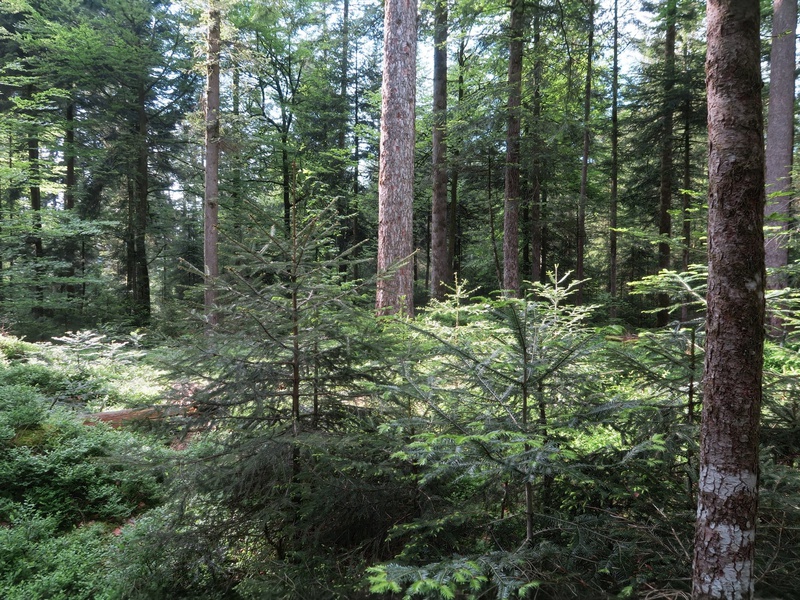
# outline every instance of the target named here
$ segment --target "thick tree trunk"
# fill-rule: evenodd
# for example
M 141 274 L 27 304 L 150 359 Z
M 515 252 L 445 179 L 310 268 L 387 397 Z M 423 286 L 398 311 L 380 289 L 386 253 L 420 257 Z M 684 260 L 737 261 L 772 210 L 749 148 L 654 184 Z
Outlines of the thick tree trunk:
M 432 197 L 430 250 L 431 254 L 430 293 L 432 298 L 441 299 L 445 296 L 446 287 L 453 284 L 453 274 L 448 255 L 447 140 L 446 136 L 447 120 L 447 60 L 448 14 L 446 0 L 436 0 L 434 7 L 433 101 L 432 162 L 433 193 Z
M 665 48 L 665 70 L 663 86 L 664 102 L 662 121 L 662 139 L 660 163 L 660 196 L 658 221 L 661 240 L 658 247 L 658 270 L 671 269 L 671 247 L 669 241 L 671 234 L 671 208 L 673 177 L 673 128 L 674 114 L 671 97 L 674 86 L 676 23 L 676 0 L 667 0 Z M 657 314 L 657 326 L 662 327 L 668 324 L 669 317 L 668 307 L 670 302 L 669 294 L 659 294 L 658 302 L 661 309 Z
M 585 270 L 584 266 L 585 258 L 586 231 L 585 222 L 586 208 L 588 196 L 588 175 L 590 140 L 590 129 L 589 125 L 591 104 L 594 27 L 594 13 L 595 9 L 594 0 L 589 0 L 587 8 L 589 17 L 588 26 L 588 38 L 587 67 L 585 84 L 583 125 L 584 129 L 582 163 L 577 225 L 577 246 L 576 277 L 581 282 L 585 277 Z M 579 283 L 575 299 L 578 305 L 583 304 L 583 283 Z
M 376 300 L 376 309 L 379 314 L 396 313 L 413 314 L 413 222 L 414 144 L 415 132 L 417 7 L 416 0 L 387 0 L 385 4 L 381 131 L 380 136 L 378 256 L 377 260 L 378 282 Z
M 512 0 L 510 9 L 508 83 L 506 151 L 504 209 L 503 238 L 503 289 L 518 296 L 520 290 L 519 273 L 519 230 L 520 184 L 521 85 L 524 42 L 524 0 Z
M 708 45 L 706 61 L 709 135 L 708 300 L 704 395 L 701 430 L 699 492 L 694 556 L 693 599 L 750 599 L 753 595 L 753 566 L 758 493 L 758 449 L 763 357 L 765 269 L 763 248 L 764 162 L 761 92 L 758 0 L 708 0 L 707 11 Z
M 209 13 L 209 25 L 207 43 L 207 71 L 205 125 L 205 185 L 204 208 L 204 273 L 205 277 L 204 306 L 207 324 L 212 327 L 217 321 L 217 314 L 213 311 L 216 300 L 216 280 L 219 274 L 218 257 L 218 213 L 219 203 L 220 111 L 220 12 L 211 1 Z
M 128 244 L 128 288 L 130 295 L 132 320 L 135 325 L 140 326 L 149 324 L 151 311 L 149 271 L 146 249 L 146 232 L 149 208 L 148 195 L 148 119 L 145 106 L 146 96 L 144 85 L 140 84 L 139 89 L 137 122 L 136 126 L 137 162 L 131 188 L 129 192 L 130 206 Z
M 788 251 L 785 239 L 790 211 L 791 195 L 791 174 L 793 150 L 795 84 L 795 36 L 797 16 L 797 0 L 774 0 L 774 11 L 770 60 L 770 75 L 766 146 L 766 191 L 769 196 L 765 211 L 768 229 L 765 246 L 767 268 L 778 269 L 785 268 L 788 263 Z M 786 273 L 777 272 L 770 275 L 768 282 L 768 289 L 781 289 L 787 285 Z

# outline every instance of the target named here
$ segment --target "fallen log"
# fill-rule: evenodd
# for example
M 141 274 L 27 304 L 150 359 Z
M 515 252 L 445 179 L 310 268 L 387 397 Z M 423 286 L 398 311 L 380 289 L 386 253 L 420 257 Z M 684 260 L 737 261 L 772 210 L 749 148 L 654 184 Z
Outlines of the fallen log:
M 149 421 L 161 421 L 173 417 L 185 417 L 196 413 L 196 406 L 188 405 L 157 405 L 139 408 L 105 411 L 88 414 L 84 421 L 85 425 L 94 425 L 98 422 L 108 423 L 113 428 L 118 428 L 124 425 L 141 423 Z

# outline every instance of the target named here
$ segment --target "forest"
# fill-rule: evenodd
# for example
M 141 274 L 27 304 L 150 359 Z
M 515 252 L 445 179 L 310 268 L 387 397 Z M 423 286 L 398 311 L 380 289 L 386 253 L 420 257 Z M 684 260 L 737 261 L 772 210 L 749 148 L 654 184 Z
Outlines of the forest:
M 0 598 L 11 600 L 200 600 L 735 599 L 800 598 L 800 292 L 793 198 L 797 0 L 438 0 L 1 0 L 0 5 Z

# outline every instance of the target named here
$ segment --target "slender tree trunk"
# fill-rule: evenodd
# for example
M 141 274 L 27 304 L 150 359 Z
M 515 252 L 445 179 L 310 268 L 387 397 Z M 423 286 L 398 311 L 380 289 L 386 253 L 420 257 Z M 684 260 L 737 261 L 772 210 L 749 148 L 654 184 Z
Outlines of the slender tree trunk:
M 376 309 L 379 314 L 395 313 L 413 315 L 413 222 L 414 145 L 415 135 L 417 0 L 386 0 L 384 27 L 384 65 L 383 70 L 379 178 L 379 218 L 377 266 L 378 278 Z
M 541 199 L 540 204 L 541 240 L 541 254 L 540 281 L 543 284 L 547 282 L 547 268 L 549 256 L 549 231 L 547 223 L 547 215 L 548 189 L 545 184 L 540 184 L 540 195 Z
M 693 600 L 753 598 L 753 573 L 758 497 L 759 414 L 762 395 L 765 278 L 763 222 L 765 193 L 759 33 L 759 0 L 708 0 L 706 69 L 709 143 L 708 278 L 704 395 L 701 427 L 699 488 L 693 578 Z
M 289 142 L 289 131 L 286 118 L 282 119 L 281 138 L 281 165 L 282 189 L 284 212 L 284 225 L 287 236 L 291 235 L 291 213 L 292 209 L 291 186 L 291 165 L 288 146 Z
M 616 303 L 618 291 L 617 254 L 618 198 L 618 173 L 619 165 L 618 156 L 619 134 L 618 111 L 619 65 L 619 37 L 618 0 L 614 0 L 612 85 L 612 110 L 611 119 L 612 123 L 611 142 L 611 174 L 609 240 L 609 288 L 610 302 L 609 316 L 613 319 L 617 317 L 617 307 Z
M 346 115 L 348 111 L 348 105 L 347 90 L 349 78 L 349 0 L 344 0 L 342 12 L 342 43 L 340 63 L 340 98 L 342 115 Z M 347 117 L 342 119 L 342 125 L 339 130 L 337 146 L 342 151 L 346 150 L 347 130 Z M 345 173 L 343 170 L 342 176 L 344 179 Z
M 671 234 L 671 206 L 673 175 L 673 123 L 672 92 L 674 86 L 676 21 L 676 0 L 667 0 L 665 50 L 665 71 L 663 88 L 664 100 L 662 127 L 662 139 L 660 164 L 659 234 L 661 238 L 658 248 L 658 264 L 659 270 L 671 269 L 671 249 L 669 241 Z M 659 294 L 658 303 L 661 309 L 657 314 L 657 326 L 663 327 L 668 324 L 669 316 L 668 308 L 670 301 L 669 294 Z
M 519 221 L 520 199 L 520 144 L 521 122 L 521 91 L 524 39 L 524 0 L 512 0 L 510 8 L 507 120 L 505 180 L 503 237 L 503 289 L 510 294 L 519 295 L 520 290 L 519 273 Z
M 358 51 L 358 45 L 357 42 L 354 48 L 355 64 L 354 72 L 353 119 L 353 179 L 352 190 L 353 198 L 357 200 L 360 189 L 359 184 L 360 168 L 359 170 L 360 150 L 359 121 L 360 115 L 359 106 Z M 352 243 L 356 250 L 352 257 L 356 258 L 358 254 L 358 249 L 357 247 L 361 240 L 361 230 L 359 222 L 359 215 L 358 210 L 354 210 L 352 216 L 350 224 Z M 359 279 L 359 264 L 357 260 L 353 260 L 353 279 Z
M 530 249 L 530 277 L 533 282 L 540 280 L 542 273 L 541 263 L 542 253 L 542 219 L 541 200 L 543 140 L 539 132 L 541 125 L 541 91 L 543 67 L 541 40 L 541 19 L 540 8 L 537 4 L 534 8 L 533 23 L 533 50 L 534 54 L 533 85 L 533 100 L 532 113 L 535 142 L 533 162 L 533 173 L 532 190 L 530 202 L 530 223 L 529 227 Z
M 452 170 L 450 180 L 450 196 L 448 224 L 448 242 L 447 247 L 449 268 L 455 278 L 460 269 L 459 235 L 458 214 L 458 191 L 460 164 L 459 160 L 460 154 L 457 144 L 452 146 Z M 457 92 L 458 110 L 462 109 L 464 94 L 464 74 L 466 62 L 466 39 L 462 38 L 459 43 L 458 56 L 458 85 Z
M 66 126 L 65 131 L 65 166 L 66 170 L 65 179 L 64 208 L 68 210 L 74 209 L 75 205 L 76 176 L 75 165 L 76 160 L 75 149 L 75 107 L 74 103 L 70 101 L 67 105 L 65 113 Z
M 594 28 L 594 15 L 595 7 L 594 0 L 589 0 L 587 6 L 589 20 L 587 62 L 584 101 L 583 128 L 584 128 L 582 165 L 577 223 L 577 248 L 576 277 L 581 282 L 585 277 L 585 270 L 584 266 L 585 258 L 586 230 L 585 224 L 586 208 L 588 196 L 588 174 L 590 143 L 590 115 L 591 105 Z M 583 304 L 583 283 L 579 283 L 575 299 L 578 305 Z
M 788 251 L 786 237 L 792 192 L 791 172 L 793 153 L 795 84 L 795 38 L 797 15 L 797 0 L 774 0 L 774 9 L 770 63 L 770 75 L 766 146 L 766 190 L 768 197 L 765 213 L 768 228 L 765 246 L 767 268 L 779 270 L 770 273 L 767 284 L 769 289 L 782 289 L 788 285 L 787 275 L 780 270 L 788 265 Z M 780 319 L 775 318 L 770 321 L 776 332 L 780 331 Z
M 448 184 L 447 165 L 447 61 L 448 13 L 446 0 L 436 0 L 434 7 L 433 101 L 433 129 L 432 133 L 433 191 L 431 214 L 431 230 L 430 250 L 431 254 L 430 297 L 441 300 L 445 294 L 447 286 L 453 284 L 453 275 L 448 255 L 448 207 L 447 188 Z
M 65 174 L 64 209 L 69 212 L 75 209 L 75 196 L 77 184 L 76 173 L 75 131 L 75 107 L 74 102 L 70 101 L 65 108 L 65 137 L 64 144 Z M 67 277 L 71 278 L 75 277 L 78 249 L 78 239 L 70 237 L 66 239 L 64 251 L 65 259 L 68 264 L 66 271 Z M 63 286 L 69 296 L 73 296 L 77 290 L 76 284 L 70 282 Z
M 683 156 L 683 183 L 682 204 L 682 228 L 683 240 L 682 263 L 682 271 L 687 272 L 689 268 L 691 245 L 692 241 L 691 222 L 692 194 L 690 193 L 691 185 L 691 118 L 692 112 L 691 99 L 687 98 L 684 107 Z M 681 310 L 681 322 L 689 321 L 689 304 L 683 303 Z
M 34 301 L 32 309 L 32 317 L 37 318 L 44 317 L 44 290 L 41 280 L 44 274 L 42 262 L 44 255 L 42 238 L 41 207 L 41 174 L 39 140 L 38 135 L 32 133 L 28 138 L 29 184 L 30 204 L 32 212 L 33 230 L 30 239 L 34 252 L 34 268 L 36 284 L 34 290 Z
M 220 12 L 212 0 L 209 7 L 209 23 L 207 43 L 207 71 L 205 125 L 205 185 L 204 208 L 204 273 L 205 277 L 204 306 L 207 326 L 216 325 L 218 316 L 214 311 L 216 300 L 216 280 L 219 274 L 218 257 L 219 164 L 220 150 Z
M 343 1 L 341 33 L 342 41 L 340 62 L 339 101 L 340 120 L 337 138 L 337 147 L 340 152 L 341 162 L 339 177 L 341 184 L 341 197 L 338 203 L 339 209 L 339 214 L 343 217 L 350 215 L 351 207 L 350 189 L 347 189 L 349 159 L 346 159 L 349 103 L 347 94 L 349 78 L 349 0 Z M 353 245 L 352 234 L 352 229 L 343 227 L 339 235 L 339 253 L 345 253 L 349 245 Z M 339 268 L 340 273 L 346 276 L 348 271 L 348 263 L 343 261 Z

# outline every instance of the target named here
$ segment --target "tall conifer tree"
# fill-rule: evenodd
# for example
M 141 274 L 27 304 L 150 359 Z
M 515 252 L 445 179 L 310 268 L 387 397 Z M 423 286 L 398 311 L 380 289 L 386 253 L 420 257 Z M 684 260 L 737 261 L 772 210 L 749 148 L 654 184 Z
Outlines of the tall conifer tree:
M 752 599 L 759 474 L 759 415 L 762 393 L 765 270 L 763 245 L 764 157 L 760 67 L 759 6 L 758 0 L 707 0 L 708 47 L 706 60 L 709 140 L 708 277 L 704 397 L 701 429 L 699 489 L 694 555 L 693 600 Z
M 379 280 L 377 289 L 376 308 L 379 313 L 396 313 L 413 314 L 413 229 L 412 225 L 414 165 L 416 72 L 417 0 L 387 0 L 385 5 L 384 30 L 384 54 L 380 148 L 378 251 L 377 263 Z

